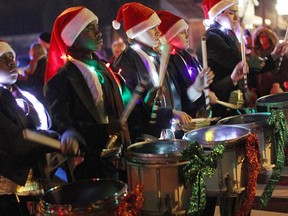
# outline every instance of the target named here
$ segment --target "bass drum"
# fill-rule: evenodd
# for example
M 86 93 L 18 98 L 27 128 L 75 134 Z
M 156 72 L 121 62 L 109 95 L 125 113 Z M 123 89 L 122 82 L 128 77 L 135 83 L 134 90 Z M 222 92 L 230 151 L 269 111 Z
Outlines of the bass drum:
M 209 154 L 216 146 L 222 142 L 224 142 L 225 150 L 222 158 L 218 160 L 217 170 L 216 171 L 212 178 L 205 178 L 206 191 L 209 196 L 216 196 L 225 192 L 234 193 L 240 193 L 245 190 L 247 184 L 248 164 L 246 160 L 245 153 L 245 141 L 250 133 L 249 129 L 240 126 L 230 125 L 232 126 L 217 125 L 194 130 L 186 133 L 183 137 L 183 139 L 192 141 L 192 142 L 196 141 L 201 144 L 203 148 L 205 153 Z
M 119 199 L 125 196 L 127 192 L 127 185 L 120 181 L 109 179 L 93 179 L 91 180 L 81 181 L 60 186 L 52 188 L 46 192 L 43 196 L 40 201 L 39 206 L 40 215 L 46 216 L 57 215 L 90 216 L 110 216 L 116 215 L 116 209 L 118 205 Z
M 184 181 L 181 177 L 182 167 L 189 162 L 183 158 L 182 151 L 188 146 L 189 142 L 184 140 L 150 140 L 152 141 L 147 141 L 136 143 L 128 147 L 125 154 L 127 162 L 128 182 L 129 188 L 133 188 L 139 182 L 144 183 L 143 196 L 145 201 L 142 213 L 141 215 L 184 215 L 189 206 L 189 201 L 191 194 L 191 188 L 184 185 Z

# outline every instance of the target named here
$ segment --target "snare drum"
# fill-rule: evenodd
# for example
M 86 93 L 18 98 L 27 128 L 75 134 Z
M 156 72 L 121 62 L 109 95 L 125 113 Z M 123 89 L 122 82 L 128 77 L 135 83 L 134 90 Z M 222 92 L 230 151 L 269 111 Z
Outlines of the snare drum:
M 247 128 L 239 126 L 233 125 L 228 126 L 222 125 L 216 125 L 195 130 L 185 133 L 183 139 L 192 141 L 196 141 L 201 144 L 205 152 L 209 154 L 219 143 L 224 142 L 225 150 L 222 158 L 218 160 L 217 170 L 216 171 L 212 178 L 205 178 L 206 190 L 207 194 L 211 196 L 218 195 L 227 191 L 230 193 L 240 193 L 246 188 L 247 184 L 248 164 L 245 158 L 245 141 L 250 132 Z
M 264 96 L 256 100 L 256 108 L 257 112 L 269 112 L 272 110 L 280 110 L 284 112 L 286 121 L 286 126 L 288 130 L 288 127 L 288 104 L 288 92 L 284 92 L 286 93 L 281 93 L 277 94 Z
M 39 206 L 40 215 L 53 215 L 94 216 L 112 216 L 116 214 L 116 209 L 120 198 L 126 195 L 127 191 L 127 185 L 120 181 L 109 179 L 92 179 L 90 180 L 82 181 L 71 183 L 65 185 L 52 188 L 45 193 L 42 197 L 40 201 Z
M 275 161 L 274 152 L 275 154 L 275 147 L 273 139 L 273 128 L 270 127 L 267 122 L 269 118 L 272 115 L 269 113 L 256 113 L 252 114 L 245 114 L 228 117 L 223 119 L 219 120 L 217 124 L 224 125 L 237 125 L 249 128 L 251 131 L 255 133 L 259 141 L 259 143 L 261 163 L 263 170 L 270 171 L 273 169 Z
M 128 147 L 125 156 L 127 160 L 127 164 L 128 182 L 129 188 L 134 188 L 136 183 L 141 182 L 144 184 L 143 194 L 145 202 L 143 208 L 142 215 L 166 215 L 184 215 L 189 206 L 189 201 L 191 194 L 191 187 L 184 187 L 184 180 L 181 179 L 181 175 L 182 167 L 189 162 L 182 157 L 182 152 L 189 143 L 188 141 L 182 140 L 151 140 L 149 141 L 139 142 Z

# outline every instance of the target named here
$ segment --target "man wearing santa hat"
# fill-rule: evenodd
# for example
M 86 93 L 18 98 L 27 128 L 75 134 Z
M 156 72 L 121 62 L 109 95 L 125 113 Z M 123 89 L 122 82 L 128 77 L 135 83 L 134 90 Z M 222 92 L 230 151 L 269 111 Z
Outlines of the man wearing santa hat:
M 242 87 L 243 83 L 241 83 L 243 76 L 243 64 L 241 61 L 241 53 L 239 48 L 240 46 L 237 38 L 234 32 L 238 24 L 238 0 L 204 0 L 202 6 L 205 16 L 204 25 L 209 27 L 205 34 L 206 38 L 208 64 L 215 74 L 214 81 L 210 86 L 210 90 L 214 91 L 219 100 L 228 102 L 231 92 Z M 236 113 L 231 113 L 223 106 L 219 105 L 212 106 L 212 116 L 223 117 L 229 115 L 238 114 Z M 199 44 L 196 51 L 197 56 L 200 62 L 202 62 L 202 55 L 201 44 Z M 222 91 L 224 87 L 226 91 Z
M 245 86 L 243 80 L 243 64 L 241 61 L 241 56 L 240 45 L 235 33 L 235 29 L 239 28 L 238 5 L 238 0 L 204 0 L 202 6 L 205 16 L 204 25 L 208 28 L 205 34 L 207 43 L 207 50 L 208 64 L 215 74 L 214 81 L 209 88 L 216 93 L 216 95 L 220 101 L 228 102 L 232 92 L 237 93 L 239 89 L 243 92 L 245 91 Z M 212 112 L 213 116 L 220 116 L 222 117 L 239 114 L 236 111 L 228 110 L 223 106 L 219 105 L 214 105 L 212 108 Z M 273 65 L 273 59 L 277 59 L 285 49 L 285 43 L 281 44 L 278 44 L 271 54 L 266 64 Z M 202 52 L 200 43 L 196 51 L 199 61 L 202 62 Z M 244 96 L 249 96 L 249 95 L 247 90 Z M 249 100 L 249 98 L 247 97 L 244 99 Z M 223 91 L 223 87 L 225 87 L 225 91 Z
M 185 20 L 167 11 L 157 11 L 157 15 L 160 17 L 161 23 L 158 28 L 161 33 L 160 41 L 164 44 L 168 43 L 172 46 L 172 50 L 169 61 L 169 72 L 176 80 L 179 87 L 181 98 L 182 106 L 182 110 L 194 117 L 196 116 L 196 112 L 202 109 L 205 105 L 205 100 L 203 92 L 204 88 L 204 74 L 205 74 L 196 58 L 186 51 L 189 47 L 189 36 L 187 31 L 189 27 Z M 214 73 L 208 68 L 206 72 L 208 79 L 208 85 L 213 81 Z M 213 92 L 210 92 L 210 100 L 212 104 L 218 99 Z M 211 104 L 207 104 L 208 106 Z
M 125 86 L 121 86 L 121 81 L 98 57 L 95 52 L 100 50 L 103 44 L 102 35 L 99 30 L 97 16 L 87 8 L 80 6 L 67 9 L 60 14 L 55 21 L 53 27 L 46 71 L 46 97 L 50 103 L 53 114 L 53 119 L 55 129 L 61 132 L 67 130 L 77 134 L 77 139 L 81 145 L 81 149 L 85 154 L 84 161 L 74 169 L 75 180 L 93 178 L 112 178 L 117 177 L 117 171 L 113 157 L 101 157 L 101 153 L 108 143 L 110 136 L 114 137 L 118 137 L 114 144 L 118 146 L 129 144 L 129 134 L 125 125 L 120 122 L 120 116 L 123 110 L 123 104 L 120 89 L 125 93 Z
M 37 200 L 38 196 L 42 194 L 43 187 L 47 187 L 49 185 L 40 185 L 39 179 L 43 180 L 47 183 L 47 177 L 43 170 L 45 168 L 43 162 L 46 160 L 45 153 L 54 152 L 55 150 L 23 138 L 23 130 L 28 129 L 39 134 L 47 136 L 56 139 L 60 138 L 59 134 L 54 131 L 48 130 L 51 125 L 51 119 L 43 105 L 30 93 L 19 88 L 15 83 L 18 77 L 18 71 L 15 52 L 7 42 L 0 40 L 0 126 L 1 130 L 0 141 L 0 216 L 7 216 L 30 215 L 28 210 L 27 201 L 33 201 Z M 66 155 L 76 155 L 79 150 L 78 143 L 72 137 L 64 135 L 68 139 L 62 139 L 61 144 L 61 152 Z
M 123 76 L 130 91 L 133 92 L 135 88 L 142 78 L 147 74 L 150 78 L 149 83 L 146 87 L 146 94 L 150 89 L 150 93 L 155 89 L 159 90 L 159 75 L 160 55 L 152 49 L 159 45 L 160 34 L 158 27 L 161 21 L 154 10 L 136 2 L 133 2 L 122 5 L 118 11 L 117 17 L 112 24 L 115 29 L 120 29 L 120 22 L 123 21 L 124 29 L 128 38 L 129 43 L 127 47 L 118 58 L 114 65 L 114 67 L 121 71 L 121 75 Z M 175 83 L 169 75 L 170 74 L 166 73 L 163 84 L 165 89 L 162 95 L 161 106 L 157 112 L 156 125 L 149 124 L 150 112 L 144 111 L 148 109 L 139 110 L 141 118 L 134 119 L 135 128 L 140 128 L 137 133 L 140 137 L 142 133 L 159 137 L 162 128 L 171 128 L 171 125 L 170 125 L 172 118 L 179 120 L 181 124 L 186 124 L 191 121 L 191 117 L 185 113 L 181 111 L 181 99 L 176 89 Z

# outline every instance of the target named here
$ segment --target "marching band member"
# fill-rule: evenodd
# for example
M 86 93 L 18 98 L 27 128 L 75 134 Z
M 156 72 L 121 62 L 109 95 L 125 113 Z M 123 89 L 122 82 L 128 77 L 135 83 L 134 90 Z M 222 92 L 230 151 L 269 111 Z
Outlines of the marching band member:
M 147 75 L 151 78 L 146 88 L 146 93 L 150 91 L 147 95 L 152 95 L 159 90 L 159 79 L 160 55 L 153 49 L 159 46 L 160 33 L 158 27 L 161 21 L 154 10 L 136 2 L 133 2 L 122 5 L 118 11 L 117 18 L 113 22 L 113 26 L 116 30 L 120 28 L 120 22 L 123 21 L 123 26 L 129 41 L 129 43 L 126 48 L 118 58 L 113 66 L 118 70 L 121 70 L 121 74 L 124 78 L 129 89 L 132 93 L 142 78 Z M 138 114 L 136 118 L 131 120 L 135 131 L 130 133 L 141 137 L 144 134 L 148 134 L 159 138 L 162 129 L 169 128 L 171 127 L 171 121 L 173 118 L 179 120 L 181 124 L 186 124 L 191 121 L 191 117 L 186 113 L 181 111 L 181 98 L 176 89 L 175 83 L 168 73 L 166 73 L 163 84 L 164 88 L 160 88 L 162 90 L 161 99 L 162 104 L 157 112 L 156 125 L 149 124 L 150 114 L 147 108 L 136 110 L 134 112 Z M 150 104 L 148 100 L 147 104 Z
M 94 178 L 117 178 L 118 173 L 117 164 L 113 157 L 101 157 L 102 152 L 109 140 L 109 135 L 118 137 L 115 142 L 120 147 L 129 143 L 129 136 L 126 125 L 120 121 L 120 116 L 123 110 L 123 103 L 120 90 L 124 92 L 124 86 L 121 86 L 121 81 L 98 57 L 95 52 L 100 50 L 103 44 L 102 34 L 99 30 L 98 19 L 96 15 L 88 9 L 82 6 L 67 8 L 56 19 L 53 27 L 46 71 L 46 97 L 50 103 L 53 114 L 53 123 L 55 130 L 61 132 L 69 130 L 78 135 L 77 139 L 81 144 L 81 149 L 85 154 L 84 161 L 77 166 L 74 170 L 74 176 L 76 180 Z
M 203 92 L 204 88 L 204 76 L 205 72 L 202 73 L 202 69 L 199 63 L 196 58 L 191 55 L 188 51 L 186 51 L 189 47 L 189 36 L 187 31 L 189 27 L 185 20 L 167 11 L 158 11 L 157 13 L 160 19 L 161 19 L 161 23 L 158 27 L 161 33 L 160 40 L 164 43 L 168 43 L 172 46 L 172 50 L 169 61 L 169 65 L 168 70 L 171 75 L 176 80 L 179 87 L 181 97 L 182 107 L 182 111 L 187 112 L 191 117 L 196 117 L 196 112 L 202 108 L 205 104 L 205 100 Z M 207 73 L 209 85 L 213 80 L 214 75 L 212 71 L 208 67 Z M 216 95 L 212 92 L 210 92 L 210 101 L 213 105 L 217 99 Z
M 24 138 L 22 133 L 23 129 L 29 129 L 35 132 L 58 139 L 59 135 L 55 132 L 50 130 L 50 118 L 44 106 L 32 95 L 16 86 L 15 83 L 18 77 L 18 70 L 16 62 L 16 56 L 14 51 L 7 42 L 0 41 L 0 126 L 1 130 L 0 141 L 0 216 L 21 215 L 30 215 L 27 206 L 27 201 L 31 200 L 33 196 L 37 196 L 41 195 L 43 188 L 36 180 L 40 178 L 47 178 L 45 172 L 43 174 L 45 157 L 45 153 L 55 151 L 52 149 L 35 143 Z M 69 136 L 64 135 L 69 139 L 62 139 L 61 146 L 61 153 L 68 155 L 76 155 L 79 151 L 78 141 Z

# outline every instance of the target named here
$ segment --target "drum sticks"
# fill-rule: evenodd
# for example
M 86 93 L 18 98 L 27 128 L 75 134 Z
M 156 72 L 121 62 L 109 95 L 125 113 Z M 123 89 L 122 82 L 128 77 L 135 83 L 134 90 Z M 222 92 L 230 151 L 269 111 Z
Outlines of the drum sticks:
M 24 139 L 29 140 L 36 143 L 43 145 L 59 150 L 61 145 L 59 140 L 55 139 L 52 138 L 41 134 L 28 129 L 25 129 L 22 131 Z
M 167 66 L 169 61 L 170 56 L 171 46 L 168 44 L 164 44 L 163 47 L 163 49 L 161 53 L 160 63 L 159 72 L 159 87 L 161 88 L 163 84 L 167 70 Z M 156 124 L 157 113 L 158 109 L 158 105 L 159 97 L 161 97 L 161 96 L 160 92 L 163 91 L 159 89 L 154 100 L 154 104 L 152 108 L 150 120 L 149 122 L 152 124 Z
M 244 30 L 241 26 L 240 28 L 241 32 L 241 49 L 242 61 L 244 64 L 243 70 L 244 78 L 243 76 L 244 82 L 244 86 L 246 92 L 248 89 L 247 73 L 248 72 L 246 68 L 246 49 L 244 37 Z
M 281 67 L 282 62 L 284 54 L 285 53 L 282 53 L 280 59 L 279 58 L 278 70 L 276 71 L 279 71 Z M 285 36 L 283 42 L 283 43 L 287 42 L 288 38 L 288 25 L 286 31 Z
M 211 106 L 210 105 L 209 91 L 209 87 L 207 75 L 204 71 L 204 88 L 205 102 L 206 110 L 210 110 Z M 208 67 L 207 53 L 206 42 L 206 38 L 204 35 L 201 39 L 202 56 L 203 65 L 203 69 L 206 70 Z
M 135 106 L 137 102 L 142 96 L 143 92 L 145 91 L 145 87 L 146 87 L 149 81 L 149 77 L 145 75 L 146 76 L 143 76 L 139 83 L 136 87 L 134 91 L 131 99 L 125 108 L 122 114 L 121 119 L 125 121 L 127 121 L 128 118 Z

